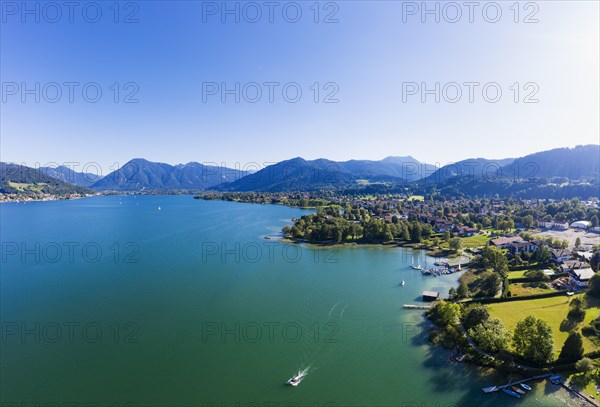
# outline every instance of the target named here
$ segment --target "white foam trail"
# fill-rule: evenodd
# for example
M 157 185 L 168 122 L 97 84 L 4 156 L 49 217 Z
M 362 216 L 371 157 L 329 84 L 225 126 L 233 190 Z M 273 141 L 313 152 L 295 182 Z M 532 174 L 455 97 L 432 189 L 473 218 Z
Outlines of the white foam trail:
M 339 305 L 341 301 L 338 301 L 337 303 L 333 305 L 328 314 L 328 318 L 331 318 L 332 313 L 335 308 L 336 308 L 338 304 Z
M 340 319 L 342 319 L 345 311 L 348 307 L 351 304 L 347 304 L 342 310 L 340 315 Z

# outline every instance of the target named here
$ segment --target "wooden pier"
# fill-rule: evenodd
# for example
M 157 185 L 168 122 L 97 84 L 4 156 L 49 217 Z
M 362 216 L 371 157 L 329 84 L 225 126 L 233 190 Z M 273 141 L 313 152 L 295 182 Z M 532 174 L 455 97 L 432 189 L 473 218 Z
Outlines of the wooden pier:
M 405 304 L 404 303 L 403 308 L 408 309 L 428 309 L 432 307 L 429 305 L 417 305 L 409 304 Z
M 523 379 L 518 381 L 512 382 L 504 385 L 487 387 L 482 388 L 483 392 L 486 393 L 490 393 L 502 390 L 503 389 L 509 387 L 513 385 L 518 385 L 522 383 L 525 383 L 529 381 L 537 380 L 547 378 L 551 376 L 553 376 L 554 375 L 549 373 L 547 374 L 541 375 Z

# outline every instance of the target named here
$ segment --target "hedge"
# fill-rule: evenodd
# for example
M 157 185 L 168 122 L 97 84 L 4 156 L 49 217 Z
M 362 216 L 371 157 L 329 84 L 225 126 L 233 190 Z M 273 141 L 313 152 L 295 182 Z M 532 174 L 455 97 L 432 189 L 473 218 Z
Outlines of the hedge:
M 475 302 L 484 304 L 489 303 L 497 303 L 513 301 L 519 301 L 535 299 L 546 298 L 558 296 L 566 295 L 566 291 L 553 291 L 555 292 L 544 293 L 532 295 L 524 296 L 514 296 L 503 298 L 492 297 L 494 298 L 487 297 L 481 298 L 473 298 L 463 302 Z

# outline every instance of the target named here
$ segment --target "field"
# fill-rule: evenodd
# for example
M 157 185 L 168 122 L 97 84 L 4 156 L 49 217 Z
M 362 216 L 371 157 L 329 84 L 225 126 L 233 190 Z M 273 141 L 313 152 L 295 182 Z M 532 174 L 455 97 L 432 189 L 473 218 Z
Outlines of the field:
M 569 308 L 569 304 L 573 297 L 559 296 L 554 297 L 539 299 L 498 303 L 487 305 L 491 316 L 500 319 L 508 329 L 513 330 L 517 322 L 523 319 L 527 316 L 531 315 L 546 321 L 551 327 L 553 332 L 555 352 L 557 356 L 569 333 L 566 328 L 561 329 L 561 325 L 566 318 Z M 600 309 L 596 303 L 594 306 L 587 310 L 585 319 L 583 323 L 579 324 L 578 330 L 600 315 Z M 584 336 L 583 339 L 585 352 L 599 350 L 597 346 Z
M 41 190 L 40 186 L 44 186 L 48 184 L 42 183 L 38 183 L 37 185 L 29 183 L 20 183 L 9 181 L 8 184 L 19 191 L 24 192 L 22 191 L 27 191 L 39 193 L 41 192 Z
M 510 271 L 508 274 L 508 278 L 510 279 L 523 278 L 525 277 L 525 273 L 529 271 L 530 270 L 521 270 L 517 271 Z
M 471 248 L 476 247 L 485 246 L 488 240 L 489 240 L 489 236 L 484 234 L 478 234 L 473 236 L 462 238 L 461 237 L 462 247 L 465 248 Z
M 529 295 L 540 294 L 555 291 L 550 288 L 546 288 L 534 287 L 530 286 L 531 283 L 512 283 L 509 287 L 512 296 L 524 296 Z

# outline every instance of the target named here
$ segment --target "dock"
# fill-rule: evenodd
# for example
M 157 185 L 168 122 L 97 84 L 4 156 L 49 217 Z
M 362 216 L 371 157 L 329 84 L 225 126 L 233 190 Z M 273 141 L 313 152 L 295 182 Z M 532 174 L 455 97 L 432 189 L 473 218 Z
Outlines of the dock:
M 512 382 L 504 385 L 487 387 L 482 388 L 483 392 L 486 393 L 490 393 L 494 392 L 499 391 L 507 387 L 509 387 L 513 385 L 517 385 L 531 381 L 543 379 L 544 379 L 554 375 L 549 373 L 547 374 L 541 375 L 523 379 L 518 381 Z
M 417 305 L 409 304 L 405 304 L 404 303 L 403 308 L 408 309 L 428 309 L 432 307 L 429 305 Z

